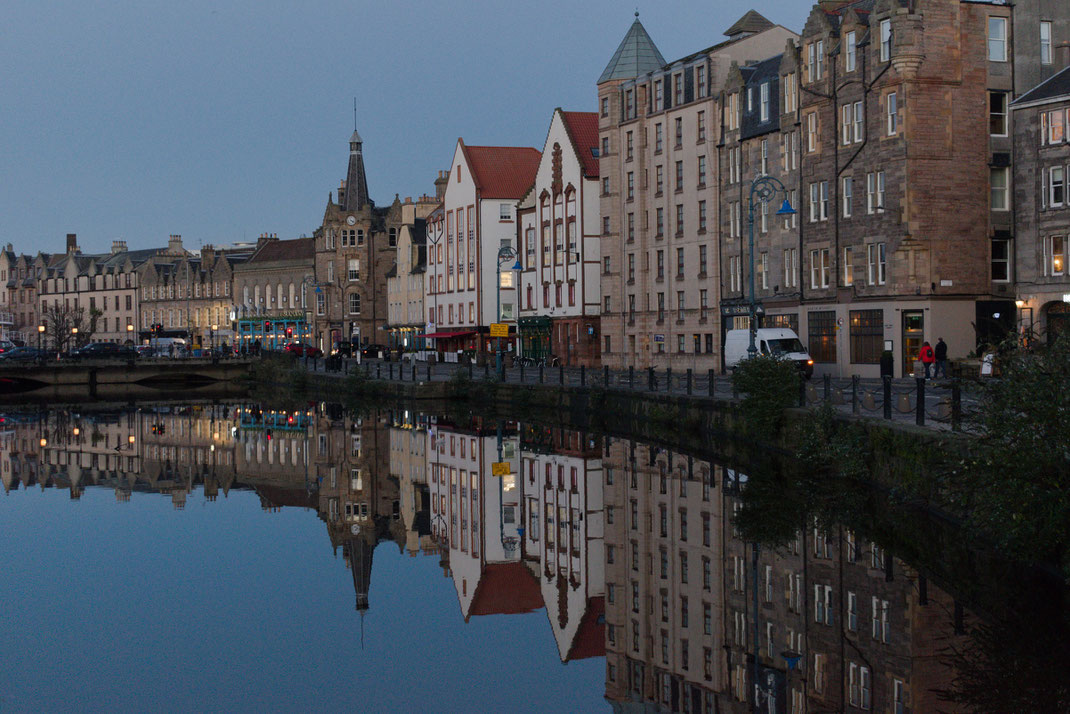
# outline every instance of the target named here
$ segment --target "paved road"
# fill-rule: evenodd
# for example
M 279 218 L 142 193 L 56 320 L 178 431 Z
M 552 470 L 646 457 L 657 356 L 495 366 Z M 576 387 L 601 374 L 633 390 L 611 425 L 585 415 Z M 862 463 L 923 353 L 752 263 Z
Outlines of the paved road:
M 635 371 L 555 367 L 535 368 L 505 368 L 504 381 L 511 384 L 605 387 L 619 389 L 640 392 L 702 397 L 711 396 L 721 400 L 736 400 L 729 376 L 698 372 L 658 370 L 652 374 L 647 369 Z M 358 369 L 375 379 L 409 382 L 443 382 L 454 378 L 458 372 L 471 376 L 473 380 L 496 379 L 493 366 L 386 362 L 374 360 L 345 359 L 338 371 L 326 371 L 324 360 L 310 360 L 307 368 L 318 373 L 342 377 Z M 860 379 L 856 385 L 851 379 L 814 379 L 805 384 L 807 405 L 817 405 L 828 396 L 836 408 L 847 413 L 884 419 L 884 386 L 880 379 Z M 953 392 L 950 380 L 929 380 L 925 385 L 925 426 L 938 429 L 951 429 Z M 917 380 L 909 378 L 892 380 L 891 419 L 898 422 L 917 423 Z M 965 387 L 961 392 L 960 401 L 965 418 L 977 405 L 976 392 Z

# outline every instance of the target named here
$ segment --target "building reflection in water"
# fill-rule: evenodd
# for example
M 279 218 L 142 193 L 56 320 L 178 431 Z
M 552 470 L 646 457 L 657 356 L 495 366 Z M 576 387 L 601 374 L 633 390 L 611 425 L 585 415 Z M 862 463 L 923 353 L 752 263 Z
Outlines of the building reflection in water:
M 0 472 L 5 490 L 34 486 L 67 489 L 76 500 L 88 486 L 112 488 L 121 502 L 138 492 L 167 494 L 177 509 L 197 487 L 209 502 L 236 489 L 256 491 L 265 509 L 300 508 L 315 511 L 352 575 L 357 612 L 368 611 L 374 549 L 386 540 L 411 557 L 435 557 L 454 585 L 462 618 L 545 611 L 561 661 L 606 657 L 605 699 L 618 711 L 640 711 L 650 707 L 694 713 L 751 711 L 780 712 L 848 711 L 923 712 L 954 709 L 936 697 L 952 677 L 942 653 L 961 638 L 965 615 L 947 595 L 879 546 L 843 528 L 800 527 L 794 542 L 775 551 L 743 541 L 733 522 L 746 477 L 724 466 L 634 441 L 598 438 L 561 429 L 468 417 L 459 421 L 401 410 L 355 413 L 322 402 L 294 412 L 247 404 L 205 404 L 77 413 L 26 413 L 5 416 L 0 426 Z

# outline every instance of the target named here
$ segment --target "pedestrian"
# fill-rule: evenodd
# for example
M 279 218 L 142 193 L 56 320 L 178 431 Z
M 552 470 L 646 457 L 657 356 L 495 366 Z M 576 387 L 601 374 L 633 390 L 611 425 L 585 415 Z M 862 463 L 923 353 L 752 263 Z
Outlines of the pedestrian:
M 934 378 L 938 378 L 943 374 L 944 379 L 948 378 L 947 365 L 947 345 L 940 336 L 934 350 L 935 363 Z
M 934 351 L 929 342 L 925 341 L 920 351 L 919 357 L 923 364 L 925 369 L 925 379 L 930 379 L 931 376 L 930 371 L 935 361 Z

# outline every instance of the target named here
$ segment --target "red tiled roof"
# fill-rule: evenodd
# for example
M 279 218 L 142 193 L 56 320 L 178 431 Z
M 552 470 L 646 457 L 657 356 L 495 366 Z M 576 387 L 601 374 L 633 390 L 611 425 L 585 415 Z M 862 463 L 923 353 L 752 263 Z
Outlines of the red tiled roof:
M 493 199 L 519 199 L 524 195 L 534 182 L 541 156 L 537 149 L 525 147 L 502 147 L 468 146 L 461 142 L 474 180 L 482 198 Z
M 523 614 L 542 608 L 544 604 L 538 582 L 525 565 L 519 562 L 510 563 L 488 564 L 483 571 L 472 600 L 469 616 L 501 614 Z
M 303 238 L 288 240 L 269 240 L 255 252 L 249 262 L 287 261 L 292 260 L 314 260 L 314 238 Z
M 597 112 L 573 112 L 561 111 L 563 121 L 581 161 L 584 176 L 597 178 L 599 174 L 599 159 L 594 154 L 598 147 L 599 137 Z
M 603 597 L 590 598 L 587 604 L 587 609 L 579 626 L 565 661 L 605 656 L 605 605 Z

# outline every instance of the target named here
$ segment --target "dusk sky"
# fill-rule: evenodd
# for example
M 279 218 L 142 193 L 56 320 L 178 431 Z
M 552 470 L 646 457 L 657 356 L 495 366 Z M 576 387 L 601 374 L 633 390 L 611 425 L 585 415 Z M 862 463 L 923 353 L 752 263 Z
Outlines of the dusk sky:
M 77 233 L 83 251 L 106 251 L 114 239 L 125 239 L 131 248 L 165 245 L 168 233 L 182 234 L 187 248 L 249 240 L 266 231 L 288 238 L 311 233 L 320 223 L 327 198 L 345 174 L 355 95 L 371 195 L 378 204 L 430 191 L 437 171 L 448 167 L 457 136 L 470 144 L 542 146 L 554 107 L 594 111 L 597 78 L 630 25 L 637 5 L 610 1 L 517 3 L 476 0 L 463 3 L 269 2 L 16 2 L 0 12 L 0 135 L 3 190 L 0 194 L 0 240 L 23 252 L 62 251 L 66 232 Z M 642 22 L 668 61 L 723 40 L 722 32 L 751 6 L 719 0 L 638 4 Z M 798 32 L 812 4 L 791 0 L 754 7 L 773 21 Z

